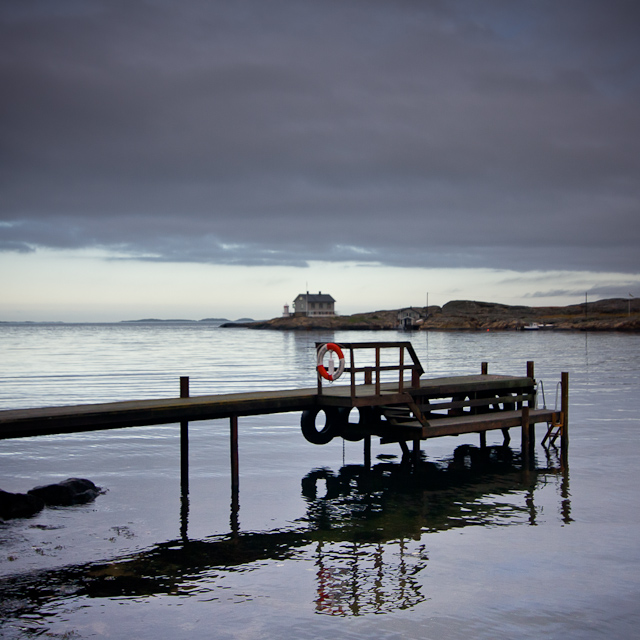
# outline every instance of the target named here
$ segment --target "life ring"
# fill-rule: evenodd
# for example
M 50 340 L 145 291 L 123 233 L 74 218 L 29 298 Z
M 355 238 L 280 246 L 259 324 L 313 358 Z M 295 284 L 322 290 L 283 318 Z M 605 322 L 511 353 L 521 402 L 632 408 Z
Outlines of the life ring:
M 337 380 L 342 374 L 345 368 L 345 361 L 343 353 L 340 347 L 334 343 L 327 343 L 318 348 L 317 363 L 317 370 L 320 376 L 329 381 Z M 323 360 L 328 350 L 330 352 L 329 367 L 329 371 L 325 368 Z M 333 362 L 332 353 L 335 353 L 338 357 L 338 366 L 337 370 L 334 369 Z

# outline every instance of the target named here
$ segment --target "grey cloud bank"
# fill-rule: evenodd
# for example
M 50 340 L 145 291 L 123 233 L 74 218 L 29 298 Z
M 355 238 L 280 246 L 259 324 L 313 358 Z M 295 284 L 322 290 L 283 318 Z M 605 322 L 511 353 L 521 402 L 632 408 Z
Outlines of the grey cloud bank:
M 250 265 L 304 265 L 310 260 L 358 260 L 398 266 L 568 269 L 638 273 L 640 182 L 640 4 L 631 1 L 499 2 L 332 1 L 142 2 L 5 0 L 0 7 L 0 186 L 0 250 L 103 248 L 134 259 Z

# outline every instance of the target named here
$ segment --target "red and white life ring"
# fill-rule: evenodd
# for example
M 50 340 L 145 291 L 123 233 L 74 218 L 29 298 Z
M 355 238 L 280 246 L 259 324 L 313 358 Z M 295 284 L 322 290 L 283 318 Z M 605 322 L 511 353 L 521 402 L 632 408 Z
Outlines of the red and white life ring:
M 339 346 L 334 343 L 327 343 L 318 348 L 317 365 L 317 370 L 320 376 L 330 381 L 336 380 L 341 376 L 344 371 L 345 365 L 345 361 L 343 353 Z M 330 353 L 328 367 L 328 370 L 324 365 L 324 357 L 327 352 Z M 334 352 L 338 357 L 338 366 L 336 370 L 332 355 Z

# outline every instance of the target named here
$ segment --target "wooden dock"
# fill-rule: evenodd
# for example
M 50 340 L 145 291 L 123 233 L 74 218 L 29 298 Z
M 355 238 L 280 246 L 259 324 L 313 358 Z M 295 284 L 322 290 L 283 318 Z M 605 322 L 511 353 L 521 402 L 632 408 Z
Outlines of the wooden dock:
M 138 400 L 93 404 L 25 409 L 6 410 L 0 411 L 0 439 L 111 429 L 192 421 L 228 418 L 232 416 L 244 416 L 303 411 L 314 406 L 316 398 L 315 389 L 284 390 L 199 396 L 195 397 Z
M 0 411 L 0 439 L 15 438 L 174 423 L 181 423 L 184 432 L 183 447 L 187 448 L 186 429 L 189 421 L 230 418 L 232 433 L 232 460 L 237 457 L 237 418 L 244 416 L 302 411 L 302 432 L 306 439 L 315 444 L 324 444 L 335 437 L 365 441 L 365 455 L 372 436 L 380 437 L 382 443 L 399 443 L 404 453 L 408 453 L 407 443 L 412 442 L 416 454 L 422 441 L 436 437 L 478 433 L 484 446 L 486 431 L 501 429 L 508 443 L 508 430 L 513 427 L 522 427 L 523 452 L 532 448 L 535 423 L 547 423 L 545 439 L 553 445 L 558 437 L 565 452 L 568 444 L 568 374 L 562 374 L 562 407 L 553 409 L 537 408 L 537 390 L 533 364 L 528 362 L 525 376 L 489 375 L 486 363 L 482 363 L 481 374 L 430 379 L 422 379 L 423 370 L 410 342 L 341 344 L 338 350 L 347 352 L 348 365 L 343 370 L 349 375 L 349 384 L 326 386 L 319 374 L 317 388 L 279 390 L 189 397 L 188 378 L 181 378 L 180 397 Z M 397 364 L 382 364 L 382 355 L 390 350 L 397 352 Z M 397 380 L 392 382 L 381 380 L 389 372 L 397 372 Z M 323 412 L 325 417 L 320 427 L 316 427 L 316 419 Z M 326 352 L 326 345 L 317 344 L 318 354 Z M 362 366 L 356 366 L 356 355 L 365 362 Z M 410 381 L 404 378 L 407 371 L 412 375 Z
M 180 397 L 0 411 L 0 439 L 19 438 L 175 423 L 180 423 L 181 538 L 188 541 L 189 497 L 189 425 L 190 421 L 229 419 L 231 499 L 231 528 L 236 536 L 239 530 L 239 458 L 238 417 L 301 411 L 301 434 L 312 444 L 326 444 L 334 438 L 364 442 L 364 473 L 371 471 L 371 439 L 379 436 L 381 444 L 398 443 L 402 450 L 402 461 L 414 471 L 419 468 L 422 441 L 437 437 L 479 434 L 481 451 L 488 455 L 486 432 L 501 429 L 505 446 L 510 442 L 509 429 L 521 427 L 521 458 L 524 473 L 529 473 L 535 463 L 535 424 L 546 423 L 546 431 L 541 444 L 549 446 L 560 440 L 562 466 L 567 469 L 568 435 L 568 373 L 563 373 L 558 388 L 562 406 L 551 409 L 537 406 L 538 384 L 534 378 L 534 362 L 528 362 L 525 376 L 489 375 L 486 363 L 482 363 L 480 374 L 427 379 L 410 342 L 368 343 L 329 344 L 341 357 L 338 372 L 330 360 L 328 370 L 323 366 L 328 344 L 316 344 L 318 380 L 316 388 L 263 391 L 190 397 L 188 377 L 180 378 Z M 323 385 L 323 377 L 337 378 L 343 373 L 349 374 L 349 384 Z M 382 379 L 390 374 L 398 377 L 393 381 Z M 397 357 L 390 365 L 389 351 Z
M 513 389 L 531 383 L 530 379 L 505 376 L 476 376 L 475 375 L 421 381 L 420 390 L 412 389 L 402 394 L 398 393 L 397 385 L 384 384 L 380 394 L 375 394 L 371 385 L 361 385 L 357 388 L 355 402 L 351 399 L 349 386 L 333 387 L 319 396 L 313 388 L 210 395 L 183 398 L 153 399 L 79 405 L 7 410 L 0 410 L 0 439 L 15 438 L 174 423 L 255 415 L 306 411 L 337 407 L 352 408 L 403 404 L 420 396 L 441 397 L 460 395 L 470 395 L 488 387 L 492 389 Z M 435 410 L 428 426 L 423 427 L 422 438 L 447 435 L 460 429 L 463 433 L 470 425 L 474 431 L 501 427 L 491 425 L 496 418 L 514 427 L 513 416 L 521 416 L 521 411 L 502 411 L 498 413 L 439 417 Z M 541 423 L 551 419 L 554 411 L 544 409 L 530 410 L 531 419 Z M 469 402 L 462 401 L 457 407 L 469 406 Z M 457 406 L 451 402 L 443 406 L 449 408 Z

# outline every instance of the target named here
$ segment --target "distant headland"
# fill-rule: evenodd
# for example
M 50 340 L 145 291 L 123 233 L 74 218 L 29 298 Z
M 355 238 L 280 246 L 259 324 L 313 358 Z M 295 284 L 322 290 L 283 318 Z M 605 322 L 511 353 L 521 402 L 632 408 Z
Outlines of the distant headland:
M 559 307 L 545 307 L 513 306 L 495 303 L 462 300 L 449 302 L 443 306 L 412 307 L 417 318 L 410 328 L 416 330 L 514 330 L 543 329 L 593 331 L 640 331 L 640 299 L 633 298 L 627 299 L 617 298 Z M 279 317 L 264 321 L 240 322 L 230 322 L 222 324 L 222 328 L 239 327 L 254 329 L 292 330 L 393 330 L 399 327 L 402 310 L 382 310 L 343 316 L 314 317 L 300 316 Z

